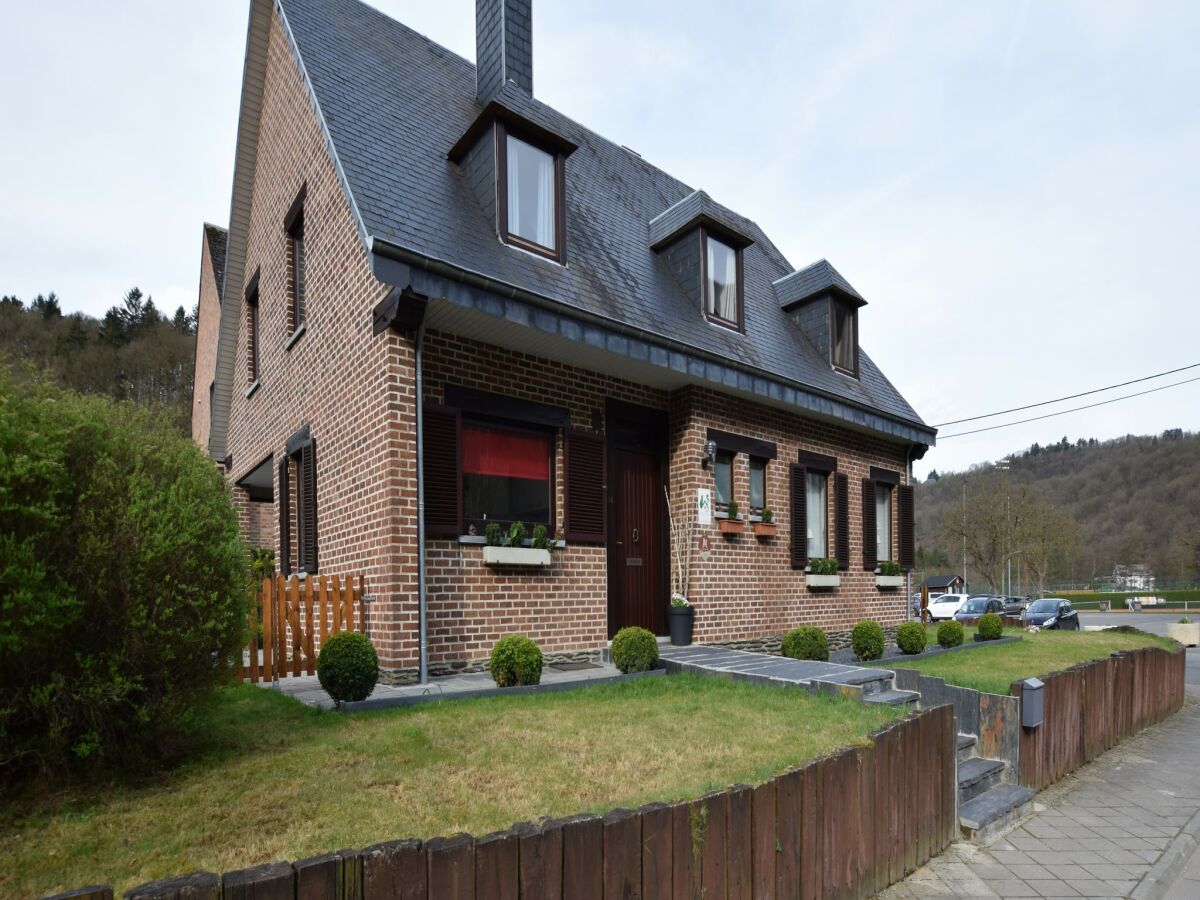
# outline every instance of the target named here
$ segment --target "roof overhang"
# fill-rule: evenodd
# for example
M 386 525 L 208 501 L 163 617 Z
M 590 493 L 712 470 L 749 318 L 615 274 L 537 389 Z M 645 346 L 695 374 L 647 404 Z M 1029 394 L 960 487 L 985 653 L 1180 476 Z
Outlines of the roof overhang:
M 514 109 L 497 99 L 492 99 L 446 154 L 452 162 L 459 162 L 477 142 L 496 122 L 500 122 L 513 131 L 523 136 L 532 142 L 567 157 L 577 149 L 577 145 L 557 132 Z
M 740 217 L 714 201 L 703 190 L 696 190 L 655 217 L 648 224 L 648 237 L 650 249 L 657 252 L 698 227 L 702 226 L 722 240 L 739 249 L 754 243 L 748 224 Z

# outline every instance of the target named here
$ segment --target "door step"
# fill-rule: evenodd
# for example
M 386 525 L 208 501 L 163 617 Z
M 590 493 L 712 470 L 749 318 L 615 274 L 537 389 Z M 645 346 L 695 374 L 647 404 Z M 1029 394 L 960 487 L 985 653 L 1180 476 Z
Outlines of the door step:
M 974 843 L 986 842 L 1030 812 L 1035 792 L 1030 788 L 1006 784 L 1000 784 L 959 805 L 959 823 L 963 836 Z
M 977 742 L 976 736 L 972 734 L 967 734 L 959 733 L 957 736 L 956 748 L 958 761 L 961 763 L 975 755 Z
M 863 702 L 890 705 L 905 705 L 914 703 L 920 699 L 919 692 L 892 689 L 866 693 L 862 695 Z
M 1006 768 L 1005 763 L 1000 760 L 971 757 L 958 764 L 958 784 L 960 804 L 964 804 L 984 793 L 998 784 Z

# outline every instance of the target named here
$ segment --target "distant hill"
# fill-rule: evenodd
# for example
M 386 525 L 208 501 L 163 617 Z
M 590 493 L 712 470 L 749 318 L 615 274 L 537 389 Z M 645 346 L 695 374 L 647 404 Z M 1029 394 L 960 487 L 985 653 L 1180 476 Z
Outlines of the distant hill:
M 1174 428 L 1156 436 L 1129 436 L 1109 441 L 1083 440 L 1034 447 L 1011 455 L 1010 471 L 996 472 L 991 463 L 977 465 L 965 473 L 934 474 L 916 487 L 916 536 L 919 549 L 919 567 L 934 575 L 962 570 L 962 550 L 957 538 L 945 536 L 943 523 L 962 508 L 964 481 L 969 492 L 984 479 L 1010 479 L 1014 486 L 1024 485 L 1038 498 L 1068 513 L 1081 526 L 1081 547 L 1051 576 L 1054 582 L 1082 582 L 1112 574 L 1113 565 L 1147 563 L 1159 579 L 1200 579 L 1200 435 Z

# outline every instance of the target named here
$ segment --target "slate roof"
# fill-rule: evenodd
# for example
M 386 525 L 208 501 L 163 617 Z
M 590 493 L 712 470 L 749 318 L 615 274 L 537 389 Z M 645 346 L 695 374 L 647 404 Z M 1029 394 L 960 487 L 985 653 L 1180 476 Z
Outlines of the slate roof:
M 283 0 L 284 16 L 326 126 L 366 242 L 378 238 L 409 250 L 544 296 L 571 310 L 606 319 L 760 372 L 764 372 L 916 425 L 928 427 L 864 352 L 860 352 L 860 380 L 838 374 L 781 309 L 772 283 L 794 271 L 782 254 L 751 220 L 735 217 L 752 243 L 743 251 L 745 335 L 710 324 L 689 301 L 663 261 L 649 249 L 650 223 L 694 193 L 694 189 L 508 84 L 495 99 L 578 146 L 566 161 L 567 266 L 563 267 L 502 244 L 458 165 L 447 158 L 450 150 L 480 114 L 474 64 L 357 0 Z
M 931 588 L 944 588 L 950 586 L 961 579 L 961 575 L 948 575 L 946 576 L 931 576 L 926 579 L 925 586 Z
M 205 240 L 207 241 L 219 300 L 223 295 L 225 276 L 225 267 L 228 233 L 226 229 L 209 223 L 204 223 Z
M 822 259 L 811 265 L 776 281 L 774 287 L 780 306 L 786 308 L 815 296 L 834 291 L 842 294 L 863 305 L 867 302 L 827 260 Z

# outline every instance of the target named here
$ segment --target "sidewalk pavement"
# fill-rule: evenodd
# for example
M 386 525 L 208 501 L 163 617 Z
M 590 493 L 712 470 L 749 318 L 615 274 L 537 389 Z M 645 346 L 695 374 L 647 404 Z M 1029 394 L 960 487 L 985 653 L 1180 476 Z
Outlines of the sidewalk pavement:
M 1067 897 L 1200 898 L 1200 855 L 1196 834 L 1200 827 L 1200 767 L 1196 763 L 1196 749 L 1200 744 L 1200 687 L 1188 686 L 1184 707 L 1174 717 L 1135 736 L 1036 797 L 1034 814 L 984 848 L 961 842 L 879 896 L 880 900 L 935 897 Z

